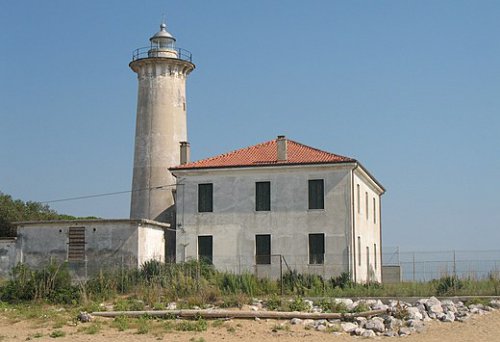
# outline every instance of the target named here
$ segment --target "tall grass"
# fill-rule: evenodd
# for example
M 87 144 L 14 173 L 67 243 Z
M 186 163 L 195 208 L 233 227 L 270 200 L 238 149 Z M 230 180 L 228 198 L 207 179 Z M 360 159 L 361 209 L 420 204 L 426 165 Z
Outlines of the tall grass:
M 12 278 L 0 285 L 0 301 L 11 302 L 26 302 L 39 300 L 54 303 L 75 304 L 80 303 L 85 305 L 89 303 L 116 300 L 116 307 L 136 306 L 140 304 L 143 308 L 164 308 L 169 301 L 176 301 L 179 307 L 204 307 L 208 305 L 229 306 L 239 306 L 251 302 L 251 298 L 261 297 L 278 306 L 278 294 L 295 297 L 396 297 L 444 295 L 474 295 L 478 296 L 499 295 L 500 287 L 500 280 L 493 275 L 482 280 L 445 277 L 427 282 L 407 282 L 396 284 L 355 284 L 351 282 L 349 274 L 342 274 L 334 278 L 324 279 L 320 276 L 300 274 L 294 271 L 286 273 L 282 280 L 259 279 L 251 273 L 237 274 L 216 271 L 211 265 L 192 261 L 180 264 L 166 264 L 151 260 L 138 269 L 118 269 L 99 273 L 78 286 L 72 284 L 69 272 L 66 264 L 49 263 L 44 269 L 34 270 L 20 263 L 12 270 Z

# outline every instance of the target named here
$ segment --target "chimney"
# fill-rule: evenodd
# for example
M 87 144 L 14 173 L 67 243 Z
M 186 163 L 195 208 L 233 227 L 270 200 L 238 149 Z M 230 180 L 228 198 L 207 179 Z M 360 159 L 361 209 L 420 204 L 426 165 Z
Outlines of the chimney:
M 189 142 L 183 141 L 181 142 L 180 143 L 180 165 L 183 165 L 190 162 L 190 146 Z
M 279 135 L 277 138 L 277 160 L 280 161 L 286 161 L 287 159 L 287 141 L 284 135 Z

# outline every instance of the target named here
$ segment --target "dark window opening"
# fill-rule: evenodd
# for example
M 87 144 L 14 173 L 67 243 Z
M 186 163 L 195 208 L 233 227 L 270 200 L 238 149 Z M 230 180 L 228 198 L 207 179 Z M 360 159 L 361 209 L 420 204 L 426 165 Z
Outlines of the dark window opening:
M 213 236 L 198 236 L 198 260 L 203 263 L 212 264 L 213 264 Z
M 309 264 L 324 264 L 325 243 L 324 238 L 324 233 L 318 234 L 309 234 Z
M 314 180 L 309 180 L 308 186 L 309 198 L 309 209 L 324 209 L 324 183 L 323 179 L 318 179 Z
M 68 244 L 68 261 L 85 261 L 85 227 L 69 227 L 68 235 L 69 239 Z
M 270 189 L 270 182 L 256 182 L 256 193 L 255 191 L 256 197 L 255 199 L 256 203 L 256 211 L 269 211 L 271 210 L 270 206 L 271 202 Z
M 213 185 L 212 183 L 209 183 L 205 184 L 199 184 L 198 187 L 198 212 L 212 212 L 213 210 Z
M 271 264 L 271 235 L 256 235 L 256 264 Z

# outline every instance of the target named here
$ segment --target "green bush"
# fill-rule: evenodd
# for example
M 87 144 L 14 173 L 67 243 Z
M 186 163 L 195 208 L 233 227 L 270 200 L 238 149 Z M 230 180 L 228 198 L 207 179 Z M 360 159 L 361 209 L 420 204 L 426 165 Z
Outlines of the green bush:
M 437 281 L 436 294 L 440 296 L 445 295 L 455 295 L 458 290 L 462 289 L 464 285 L 462 281 L 455 276 L 446 276 L 441 278 Z
M 66 263 L 57 264 L 51 261 L 47 266 L 39 270 L 32 270 L 26 265 L 21 263 L 15 266 L 12 270 L 12 279 L 8 280 L 4 286 L 0 289 L 0 300 L 11 302 L 9 303 L 36 300 L 44 300 L 51 303 L 62 304 L 76 304 L 79 302 L 81 293 L 79 288 L 71 284 L 71 278 Z

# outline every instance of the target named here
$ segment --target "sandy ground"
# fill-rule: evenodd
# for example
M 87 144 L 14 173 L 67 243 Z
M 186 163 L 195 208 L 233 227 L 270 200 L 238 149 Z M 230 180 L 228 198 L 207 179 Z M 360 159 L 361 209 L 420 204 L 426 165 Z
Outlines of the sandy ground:
M 63 324 L 48 320 L 20 320 L 5 316 L 0 316 L 0 341 L 104 341 L 159 341 L 202 342 L 239 341 L 243 342 L 284 341 L 355 341 L 361 339 L 343 334 L 336 336 L 330 333 L 307 330 L 302 326 L 292 326 L 285 324 L 289 328 L 279 329 L 275 328 L 285 321 L 265 320 L 258 321 L 244 320 L 235 320 L 217 323 L 208 322 L 208 330 L 201 332 L 181 332 L 165 329 L 166 321 L 150 321 L 150 331 L 142 335 L 137 333 L 137 328 L 132 325 L 125 331 L 119 331 L 112 325 L 113 319 L 99 318 L 96 323 L 77 324 L 68 321 Z M 431 342 L 456 341 L 460 342 L 471 341 L 500 341 L 500 310 L 480 316 L 475 316 L 464 323 L 448 323 L 434 322 L 426 323 L 425 332 L 401 338 L 401 341 L 422 341 Z M 49 335 L 57 330 L 64 331 L 65 336 L 54 338 Z M 397 340 L 399 338 L 377 337 L 373 340 Z M 96 332 L 88 328 L 94 324 L 101 328 Z

